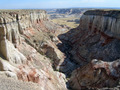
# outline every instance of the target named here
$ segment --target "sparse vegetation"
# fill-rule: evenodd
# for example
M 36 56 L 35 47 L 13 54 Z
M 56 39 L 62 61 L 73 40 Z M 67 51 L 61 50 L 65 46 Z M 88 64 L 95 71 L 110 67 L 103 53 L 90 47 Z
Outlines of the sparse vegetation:
M 61 25 L 65 25 L 71 28 L 74 28 L 78 26 L 79 24 L 75 22 L 68 22 L 68 20 L 73 20 L 78 19 L 80 18 L 71 17 L 67 17 L 69 18 L 62 18 L 52 19 L 53 22 L 58 24 Z

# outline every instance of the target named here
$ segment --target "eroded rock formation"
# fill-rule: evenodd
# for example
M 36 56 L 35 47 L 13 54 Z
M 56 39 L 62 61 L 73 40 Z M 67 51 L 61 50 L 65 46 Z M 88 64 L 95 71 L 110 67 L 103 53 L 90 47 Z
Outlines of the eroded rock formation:
M 115 83 L 118 83 L 120 76 L 119 70 L 120 70 L 119 64 L 119 60 L 116 60 L 120 58 L 120 38 L 119 34 L 120 30 L 119 29 L 120 25 L 119 21 L 120 11 L 108 10 L 109 11 L 99 10 L 88 10 L 90 11 L 86 11 L 82 16 L 80 20 L 80 26 L 75 29 L 73 29 L 69 31 L 65 34 L 59 35 L 59 37 L 63 43 L 64 50 L 63 48 L 60 49 L 67 54 L 72 62 L 76 63 L 77 67 L 75 68 L 79 67 L 79 68 L 72 72 L 71 78 L 70 81 L 70 87 L 72 87 L 72 89 L 78 90 L 88 88 L 97 88 L 110 87 L 114 87 L 114 85 L 118 85 Z M 101 61 L 95 61 L 98 62 L 94 65 L 93 66 L 93 62 L 90 61 L 94 59 L 103 60 Z M 96 66 L 97 68 L 97 70 L 93 67 Z
M 41 89 L 39 90 L 67 90 L 66 86 L 65 75 L 59 72 L 53 70 L 53 67 L 59 70 L 59 65 L 61 65 L 64 60 L 64 54 L 57 48 L 56 44 L 60 42 L 58 38 L 57 37 L 58 34 L 64 32 L 65 29 L 62 28 L 58 25 L 56 25 L 50 22 L 47 17 L 46 12 L 43 10 L 13 10 L 7 11 L 0 11 L 0 60 L 0 74 L 5 75 L 6 75 L 15 79 L 31 82 L 38 83 Z
M 90 10 L 84 13 L 81 18 L 79 27 L 71 30 L 64 34 L 62 34 L 68 30 L 60 26 L 49 21 L 46 14 L 45 10 L 17 10 L 11 11 L 13 10 L 7 11 L 0 11 L 0 76 L 10 77 L 14 79 L 18 84 L 19 80 L 29 82 L 33 82 L 38 84 L 38 90 L 67 90 L 66 79 L 66 75 L 69 80 L 68 86 L 74 90 L 89 89 L 95 89 L 107 87 L 112 87 L 112 89 L 118 85 L 120 77 L 120 37 L 119 35 L 120 31 L 119 29 L 120 25 L 119 21 L 120 17 L 120 11 L 114 11 L 110 10 L 106 11 L 102 10 Z M 5 80 L 9 80 L 5 78 Z
M 99 60 L 95 59 L 93 60 L 88 64 L 84 66 L 81 68 L 79 68 L 72 72 L 72 74 L 71 78 L 69 82 L 71 87 L 76 90 L 83 89 L 87 89 L 94 88 L 94 89 L 106 87 L 115 87 L 119 82 L 120 74 L 119 70 L 120 60 L 118 60 L 111 62 L 106 62 Z

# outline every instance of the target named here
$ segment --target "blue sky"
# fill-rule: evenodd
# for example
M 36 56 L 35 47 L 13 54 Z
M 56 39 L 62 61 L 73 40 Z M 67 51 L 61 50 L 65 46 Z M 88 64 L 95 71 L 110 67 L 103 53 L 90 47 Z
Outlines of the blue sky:
M 50 8 L 63 8 L 78 7 L 101 7 L 116 8 L 120 8 L 120 0 L 0 0 L 0 9 L 30 9 L 34 8 L 37 9 L 41 8 L 39 9 Z

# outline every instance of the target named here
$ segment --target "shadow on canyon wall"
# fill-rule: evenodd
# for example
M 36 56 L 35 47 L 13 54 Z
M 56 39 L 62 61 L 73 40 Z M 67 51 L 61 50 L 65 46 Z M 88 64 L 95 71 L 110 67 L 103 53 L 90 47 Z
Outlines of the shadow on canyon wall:
M 84 75 L 89 74 L 91 72 L 95 71 L 93 70 L 88 70 L 89 68 L 94 67 L 92 66 L 89 67 L 89 63 L 91 65 L 91 61 L 94 59 L 98 60 L 103 60 L 105 62 L 114 62 L 114 61 L 119 59 L 120 58 L 119 53 L 120 55 L 120 40 L 117 38 L 110 36 L 109 36 L 103 32 L 100 31 L 95 28 L 95 30 L 82 30 L 80 26 L 77 26 L 79 27 L 69 30 L 67 33 L 59 35 L 58 37 L 61 41 L 63 43 L 60 43 L 57 45 L 60 51 L 64 53 L 66 57 L 60 67 L 60 71 L 64 73 L 66 73 L 65 74 L 67 78 L 71 78 L 72 75 L 71 75 L 74 71 L 74 75 L 77 71 L 77 74 L 75 74 L 79 76 L 80 79 L 81 72 L 84 72 L 89 71 Z M 102 72 L 104 75 L 103 77 L 106 77 L 106 81 L 107 79 L 111 80 L 116 81 L 116 79 L 113 79 L 115 78 L 108 75 L 107 74 L 107 70 L 103 67 L 98 69 L 97 70 L 97 71 L 101 70 L 101 74 Z M 69 81 L 66 83 L 68 88 L 71 88 Z M 97 76 L 93 78 L 93 83 L 96 77 L 97 79 L 98 77 L 98 76 Z M 84 87 L 85 90 L 88 87 Z M 82 68 L 87 68 L 83 70 Z M 105 86 L 108 86 L 109 88 L 109 84 Z M 92 77 L 92 73 L 90 76 Z M 102 79 L 104 80 L 102 77 L 101 81 Z M 75 80 L 71 81 L 74 82 L 74 81 Z M 76 80 L 75 84 L 77 82 Z M 63 71 L 66 70 L 65 72 Z M 87 77 L 82 77 L 85 78 Z M 112 85 L 111 82 L 110 84 Z

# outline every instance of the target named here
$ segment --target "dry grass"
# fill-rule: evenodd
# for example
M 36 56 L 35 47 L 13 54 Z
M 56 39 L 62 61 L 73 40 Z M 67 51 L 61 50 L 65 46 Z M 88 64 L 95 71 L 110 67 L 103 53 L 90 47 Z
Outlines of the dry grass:
M 58 24 L 61 25 L 67 25 L 67 26 L 72 28 L 76 28 L 79 24 L 76 24 L 76 22 L 66 22 L 69 20 L 73 20 L 78 19 L 80 18 L 69 17 L 67 18 L 59 18 L 51 20 L 53 21 L 53 22 Z

